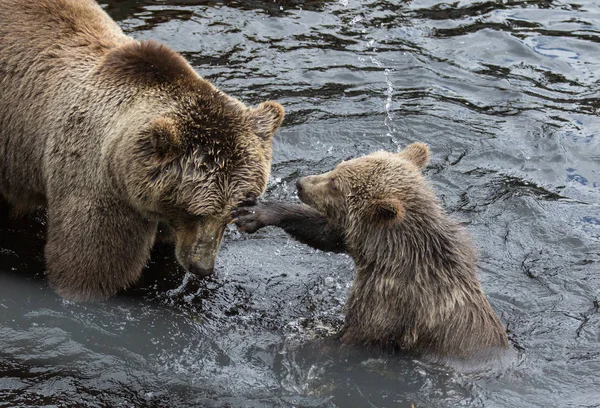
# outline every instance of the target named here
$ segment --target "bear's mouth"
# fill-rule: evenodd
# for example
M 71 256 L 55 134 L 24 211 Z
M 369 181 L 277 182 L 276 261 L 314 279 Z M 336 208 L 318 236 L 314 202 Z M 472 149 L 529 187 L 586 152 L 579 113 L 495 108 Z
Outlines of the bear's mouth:
M 300 201 L 312 208 L 322 213 L 323 211 L 321 199 L 323 195 L 322 187 L 318 185 L 315 185 L 315 181 L 319 181 L 318 176 L 307 176 L 299 179 L 296 181 L 297 194 Z
M 298 198 L 305 204 L 309 206 L 314 208 L 315 206 L 315 204 L 314 203 L 306 193 L 304 189 L 298 188 L 297 190 Z

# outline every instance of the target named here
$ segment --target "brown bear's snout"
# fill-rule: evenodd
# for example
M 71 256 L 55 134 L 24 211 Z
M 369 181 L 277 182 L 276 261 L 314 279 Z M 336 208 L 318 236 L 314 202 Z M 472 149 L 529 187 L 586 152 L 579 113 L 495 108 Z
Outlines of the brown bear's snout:
M 202 222 L 194 223 L 186 223 L 174 227 L 175 233 L 177 238 L 176 243 L 176 257 L 180 264 L 189 272 L 200 277 L 205 277 L 213 274 L 215 261 L 226 223 L 220 217 L 206 217 Z
M 187 268 L 189 272 L 197 276 L 202 277 L 207 277 L 213 274 L 214 270 L 214 265 L 209 267 L 206 266 L 201 263 L 193 263 Z
M 296 183 L 296 187 L 299 194 L 303 191 L 304 188 L 302 183 L 303 179 L 303 178 L 299 179 L 298 179 Z
M 319 175 L 317 176 L 313 175 L 309 176 L 303 177 L 297 180 L 296 185 L 299 199 L 306 204 L 310 206 L 314 206 L 317 204 L 314 198 L 317 197 L 323 196 L 323 175 Z
M 300 200 L 306 204 L 310 205 L 310 201 L 307 196 L 306 191 L 306 189 L 307 177 L 304 177 L 297 180 L 296 185 L 298 196 Z

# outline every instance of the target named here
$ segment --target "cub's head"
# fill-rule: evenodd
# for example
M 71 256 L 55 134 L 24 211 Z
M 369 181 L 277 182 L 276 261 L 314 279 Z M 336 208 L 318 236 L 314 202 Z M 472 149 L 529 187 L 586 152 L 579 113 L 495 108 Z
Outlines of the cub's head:
M 331 171 L 323 174 L 301 178 L 297 183 L 298 195 L 302 201 L 323 213 L 333 222 L 347 230 L 368 226 L 382 226 L 402 222 L 409 212 L 436 201 L 421 172 L 429 160 L 429 149 L 424 143 L 413 143 L 398 153 L 378 152 L 362 157 L 342 162 Z
M 197 275 L 206 276 L 212 273 L 217 252 L 225 227 L 230 222 L 232 210 L 244 200 L 253 200 L 264 192 L 269 177 L 272 154 L 272 137 L 281 124 L 284 116 L 284 109 L 276 102 L 264 102 L 256 108 L 251 108 L 219 91 L 211 85 L 207 84 L 193 95 L 178 100 L 166 112 L 152 118 L 135 137 L 133 143 L 129 142 L 124 146 L 120 162 L 126 161 L 120 173 L 125 173 L 125 187 L 129 199 L 137 209 L 151 219 L 161 221 L 170 225 L 175 237 L 177 259 L 184 268 Z

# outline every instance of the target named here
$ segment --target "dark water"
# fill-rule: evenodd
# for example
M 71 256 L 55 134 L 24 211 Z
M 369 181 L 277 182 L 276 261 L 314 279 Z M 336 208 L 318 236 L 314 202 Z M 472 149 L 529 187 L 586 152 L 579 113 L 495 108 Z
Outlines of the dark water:
M 480 252 L 481 280 L 491 302 L 509 328 L 511 340 L 522 353 L 515 367 L 498 378 L 471 378 L 401 358 L 356 358 L 341 360 L 300 352 L 293 346 L 336 330 L 343 320 L 342 308 L 354 269 L 349 257 L 316 252 L 291 240 L 278 230 L 266 230 L 254 236 L 243 236 L 232 227 L 226 235 L 218 258 L 216 278 L 203 283 L 185 278 L 168 251 L 156 251 L 141 286 L 103 304 L 81 305 L 61 301 L 43 280 L 43 214 L 26 220 L 0 221 L 0 407 L 76 407 L 600 407 L 600 97 L 600 6 L 596 1 L 509 0 L 442 3 L 437 1 L 278 0 L 182 1 L 103 1 L 106 10 L 131 36 L 161 40 L 185 55 L 198 72 L 226 91 L 252 104 L 275 98 L 288 109 L 284 126 L 278 134 L 268 198 L 295 200 L 293 182 L 298 176 L 330 170 L 339 160 L 381 149 L 394 151 L 417 139 L 432 147 L 433 160 L 426 172 L 452 215 L 467 224 Z

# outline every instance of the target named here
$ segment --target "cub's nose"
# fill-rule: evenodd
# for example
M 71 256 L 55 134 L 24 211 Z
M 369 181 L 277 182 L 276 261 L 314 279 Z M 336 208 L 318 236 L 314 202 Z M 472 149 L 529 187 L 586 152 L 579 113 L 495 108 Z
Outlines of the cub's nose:
M 301 193 L 303 190 L 304 189 L 302 181 L 304 180 L 302 179 L 298 179 L 296 182 L 296 187 L 298 192 Z
M 214 271 L 214 268 L 204 268 L 200 266 L 195 264 L 191 264 L 188 269 L 190 273 L 200 277 L 206 277 L 212 275 Z

